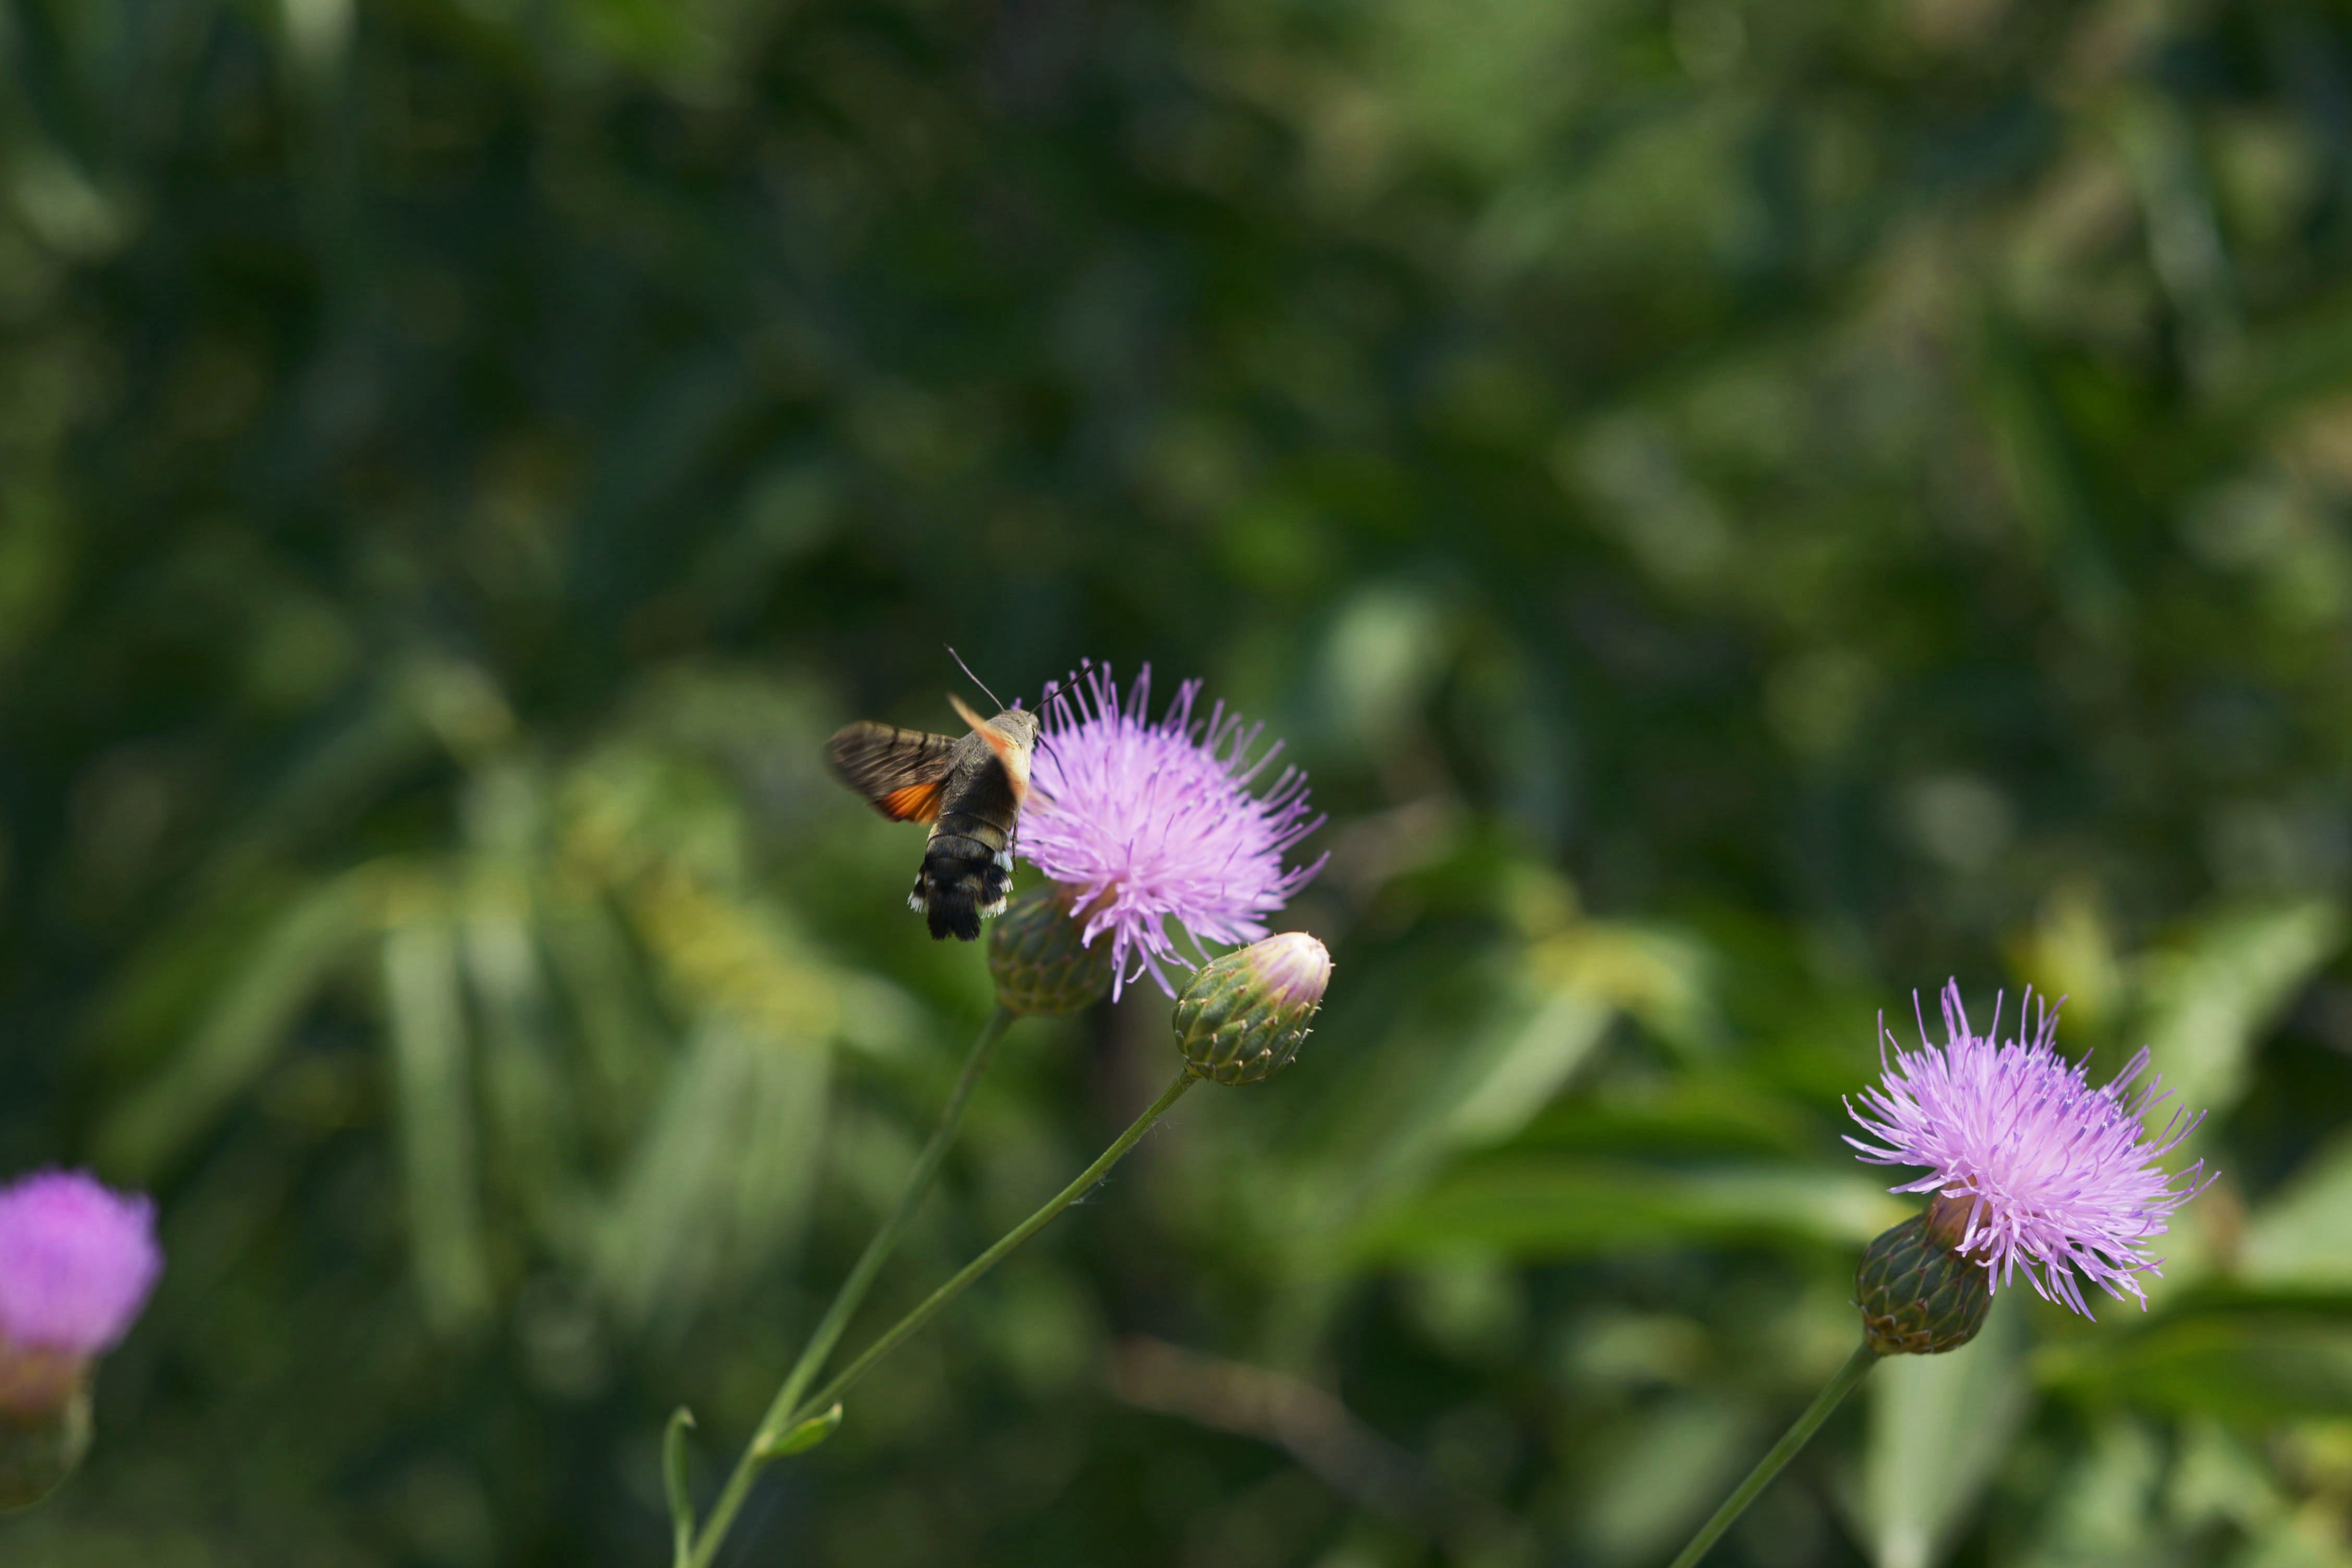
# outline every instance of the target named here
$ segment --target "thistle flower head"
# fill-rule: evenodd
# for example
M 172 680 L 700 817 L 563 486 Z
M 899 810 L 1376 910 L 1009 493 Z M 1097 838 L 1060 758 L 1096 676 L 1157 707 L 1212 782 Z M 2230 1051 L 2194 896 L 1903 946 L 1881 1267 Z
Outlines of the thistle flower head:
M 1847 1108 L 1874 1142 L 1847 1138 L 1868 1163 L 1927 1167 L 1927 1174 L 1891 1190 L 1939 1194 L 1927 1219 L 1931 1232 L 1954 1252 L 1982 1264 L 1995 1290 L 2021 1271 L 2038 1293 L 2088 1317 L 2083 1282 L 2147 1303 L 2137 1276 L 2161 1272 L 2145 1246 L 2164 1232 L 2169 1215 L 2203 1188 L 2201 1160 L 2176 1177 L 2158 1165 L 2203 1120 L 2179 1110 L 2153 1135 L 2142 1123 L 2147 1112 L 2164 1098 L 2143 1047 L 2109 1083 L 2093 1088 L 2084 1064 L 2071 1064 L 2055 1051 L 2056 1007 L 2036 1007 L 2030 1037 L 2023 1030 L 1999 1044 L 2000 1005 L 1986 1035 L 1971 1033 L 1955 981 L 1942 994 L 1947 1043 L 1930 1044 L 1922 1017 L 1920 1051 L 1904 1052 L 1881 1025 L 1882 1080 Z
M 1280 910 L 1323 864 L 1285 865 L 1286 855 L 1324 821 L 1309 815 L 1306 775 L 1286 768 L 1259 794 L 1251 788 L 1282 748 L 1278 742 L 1252 757 L 1263 731 L 1216 704 L 1205 717 L 1195 717 L 1201 682 L 1185 681 L 1159 721 L 1148 720 L 1150 672 L 1147 666 L 1122 700 L 1108 667 L 1088 664 L 1047 696 L 1045 731 L 1032 767 L 1033 793 L 1021 825 L 1020 847 L 1047 876 L 1071 888 L 1087 944 L 1107 937 L 1114 967 L 1113 995 L 1146 971 L 1173 997 L 1167 964 L 1191 968 L 1207 959 L 1202 944 L 1248 942 L 1266 934 L 1265 917 Z M 1189 948 L 1180 949 L 1170 921 L 1181 928 Z
M 114 1193 L 84 1173 L 45 1170 L 0 1189 L 0 1348 L 84 1360 L 108 1351 L 130 1330 L 163 1268 L 163 1257 L 154 1235 L 154 1205 L 145 1197 Z

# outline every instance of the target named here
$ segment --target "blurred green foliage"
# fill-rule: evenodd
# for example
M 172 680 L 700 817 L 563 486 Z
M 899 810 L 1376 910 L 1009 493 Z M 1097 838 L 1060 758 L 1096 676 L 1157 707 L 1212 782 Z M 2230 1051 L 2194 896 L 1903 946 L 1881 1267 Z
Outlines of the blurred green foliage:
M 2352 12 L 2319 0 L 4 0 L 0 34 L 0 1171 L 73 1160 L 159 1193 L 173 1266 L 148 1321 L 103 1373 L 97 1457 L 67 1497 L 0 1530 L 11 1568 L 660 1563 L 664 1419 L 689 1403 L 705 1494 L 900 1179 L 988 999 L 978 952 L 927 942 L 900 903 L 917 848 L 824 780 L 820 739 L 853 715 L 943 725 L 950 641 L 1002 691 L 1034 691 L 1084 655 L 1208 679 L 1314 770 L 1330 867 L 1287 916 L 1337 952 L 1335 995 L 1298 1066 L 1269 1086 L 1197 1093 L 1110 1183 L 863 1387 L 835 1439 L 774 1473 L 730 1562 L 1367 1567 L 1660 1562 L 1849 1348 L 1853 1259 L 1902 1208 L 1839 1144 L 1843 1096 L 1875 1070 L 1872 1019 L 1942 980 L 2067 992 L 2069 1048 L 2153 1047 L 2224 1176 L 2183 1218 L 2154 1308 L 2085 1325 L 2014 1292 L 1968 1351 L 1884 1369 L 1721 1549 L 1723 1567 L 2343 1568 L 2352 1486 Z M 1173 1065 L 1150 988 L 1086 1020 L 1017 1026 L 954 1162 L 848 1348 L 1079 1168 Z

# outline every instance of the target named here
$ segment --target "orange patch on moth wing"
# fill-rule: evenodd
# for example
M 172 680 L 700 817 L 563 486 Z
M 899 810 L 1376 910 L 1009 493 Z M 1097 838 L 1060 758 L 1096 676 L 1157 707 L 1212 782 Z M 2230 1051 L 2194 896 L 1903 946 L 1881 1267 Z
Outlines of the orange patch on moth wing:
M 894 821 L 934 821 L 939 815 L 944 792 L 944 779 L 926 784 L 905 786 L 875 798 L 875 805 Z

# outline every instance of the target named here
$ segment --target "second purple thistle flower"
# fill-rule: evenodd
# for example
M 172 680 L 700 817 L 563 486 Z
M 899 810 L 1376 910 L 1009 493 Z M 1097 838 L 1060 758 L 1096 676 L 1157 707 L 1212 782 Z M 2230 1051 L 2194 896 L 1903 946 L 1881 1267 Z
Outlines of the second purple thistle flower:
M 1893 1191 L 1937 1194 L 1929 1228 L 1952 1232 L 1945 1245 L 1984 1266 L 1994 1288 L 2022 1271 L 2038 1293 L 2089 1317 L 2081 1282 L 2147 1303 L 2137 1276 L 2161 1272 L 2146 1246 L 2162 1234 L 2172 1213 L 2203 1188 L 2201 1160 L 2176 1177 L 2158 1163 L 2196 1129 L 2203 1116 L 2175 1111 L 2164 1128 L 2150 1134 L 2142 1119 L 2162 1098 L 2144 1047 L 2104 1086 L 2089 1086 L 2084 1065 L 2068 1062 L 2055 1048 L 2057 1009 L 2042 1006 L 2027 1035 L 2021 1006 L 2019 1034 L 1999 1045 L 2000 1007 L 1986 1035 L 1972 1034 L 1955 981 L 1941 994 L 1947 1044 L 1929 1044 L 1922 1019 L 1920 1051 L 1884 1053 L 1894 1038 L 1882 1029 L 1882 1082 L 1863 1093 L 1853 1117 L 1876 1142 L 1847 1138 L 1870 1163 L 1927 1167 L 1928 1173 Z
M 1020 850 L 1055 881 L 1066 885 L 1087 943 L 1108 938 L 1115 968 L 1113 994 L 1146 971 L 1172 996 L 1166 964 L 1191 968 L 1206 960 L 1203 942 L 1244 943 L 1266 936 L 1265 917 L 1279 910 L 1324 864 L 1286 865 L 1286 856 L 1325 820 L 1310 816 L 1306 775 L 1286 767 L 1259 794 L 1252 788 L 1282 749 L 1279 741 L 1259 752 L 1263 725 L 1249 725 L 1218 702 L 1204 718 L 1194 716 L 1202 682 L 1186 681 L 1158 722 L 1148 719 L 1150 671 L 1146 665 L 1122 701 L 1109 668 L 1088 663 L 1046 698 L 1045 729 L 1032 771 L 1033 794 L 1020 828 Z M 1191 951 L 1179 948 L 1170 921 L 1181 926 Z

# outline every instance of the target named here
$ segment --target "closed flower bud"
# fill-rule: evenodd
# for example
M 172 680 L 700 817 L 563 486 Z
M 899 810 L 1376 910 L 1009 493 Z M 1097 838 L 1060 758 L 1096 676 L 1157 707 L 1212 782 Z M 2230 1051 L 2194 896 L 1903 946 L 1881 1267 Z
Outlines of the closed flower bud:
M 1314 937 L 1302 932 L 1281 933 L 1214 960 L 1193 973 L 1180 994 L 1173 1019 L 1180 1047 L 1195 1075 L 1227 1084 L 1255 1082 L 1280 1070 L 1294 1058 L 1327 988 L 1332 966 L 1327 948 Z
M 1928 1210 L 1880 1235 L 1868 1247 L 1856 1275 L 1857 1300 L 1867 1345 L 1880 1355 L 1938 1353 L 1959 1347 L 1975 1337 L 1985 1322 L 1991 1298 L 1990 1279 L 1982 1262 L 1963 1257 L 1958 1248 L 1965 1231 L 1969 1202 L 1938 1197 Z
M 994 923 L 988 949 L 988 961 L 1000 1005 L 1015 1015 L 1058 1016 L 1079 1012 L 1109 993 L 1113 977 L 1112 942 L 1106 937 L 1088 945 L 1084 923 L 1071 909 L 1077 890 L 1061 883 L 1048 882 L 1014 898 Z

